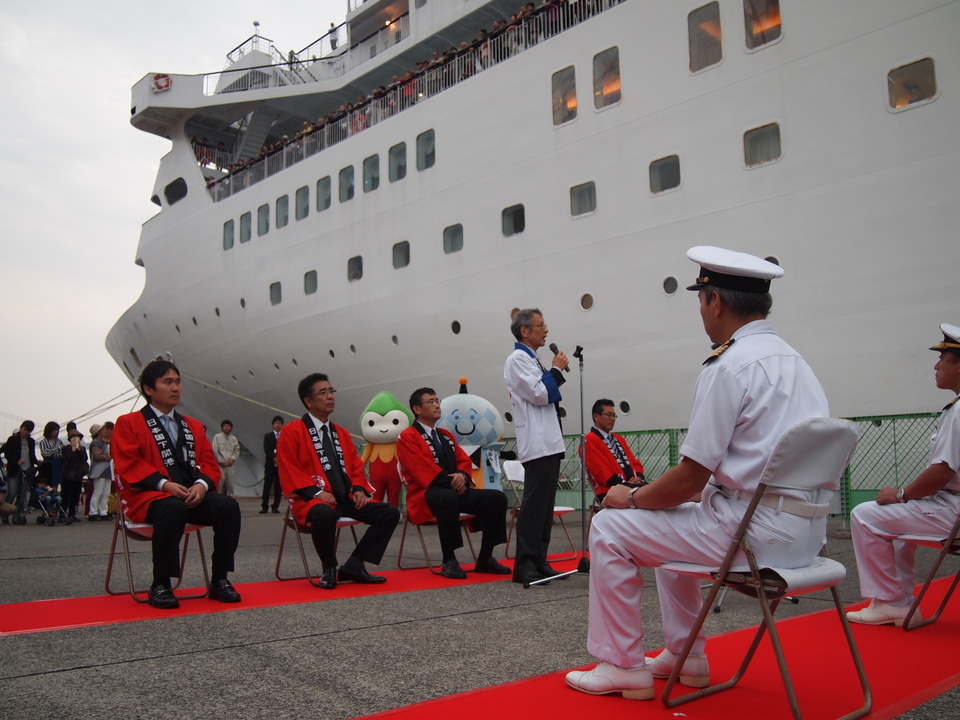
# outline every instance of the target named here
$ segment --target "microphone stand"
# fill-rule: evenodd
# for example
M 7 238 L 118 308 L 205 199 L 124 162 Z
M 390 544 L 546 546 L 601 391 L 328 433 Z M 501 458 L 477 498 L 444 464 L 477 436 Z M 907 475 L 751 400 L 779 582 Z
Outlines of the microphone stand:
M 585 439 L 585 424 L 584 387 L 583 383 L 584 371 L 584 365 L 583 348 L 578 345 L 572 355 L 579 360 L 579 370 L 580 416 L 580 429 L 579 446 L 580 468 L 581 498 L 581 557 L 577 570 L 581 573 L 590 573 L 590 562 L 586 553 L 587 549 L 586 545 L 587 527 L 589 520 L 589 513 L 586 501 Z

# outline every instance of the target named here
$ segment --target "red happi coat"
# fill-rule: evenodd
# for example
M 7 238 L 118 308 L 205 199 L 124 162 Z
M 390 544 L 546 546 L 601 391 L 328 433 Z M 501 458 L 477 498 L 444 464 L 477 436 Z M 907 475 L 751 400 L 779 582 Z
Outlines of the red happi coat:
M 114 465 L 114 476 L 119 490 L 122 507 L 127 518 L 133 522 L 145 522 L 148 507 L 154 500 L 171 495 L 164 491 L 141 489 L 132 486 L 146 479 L 155 484 L 162 478 L 168 477 L 159 449 L 142 413 L 138 411 L 118 417 L 111 437 L 110 450 Z M 219 485 L 220 470 L 210 443 L 200 422 L 192 418 L 183 417 L 194 436 L 197 468 L 200 478 L 206 481 L 214 492 Z
M 302 419 L 287 424 L 283 428 L 277 442 L 276 459 L 282 491 L 288 499 L 297 522 L 306 526 L 306 517 L 310 508 L 324 501 L 317 498 L 303 500 L 296 494 L 296 490 L 317 487 L 316 476 L 322 479 L 329 493 L 330 486 L 307 427 Z M 343 455 L 346 476 L 351 487 L 361 486 L 371 496 L 375 490 L 367 481 L 361 461 L 348 431 L 332 422 L 330 424 L 339 440 Z
M 435 519 L 425 499 L 425 491 L 442 470 L 435 460 L 430 446 L 422 436 L 417 426 L 411 426 L 402 431 L 398 439 L 397 455 L 400 465 L 401 477 L 407 490 L 406 501 L 409 520 L 416 525 Z M 438 433 L 454 441 L 455 455 L 457 471 L 464 472 L 469 479 L 472 474 L 472 462 L 456 441 L 453 435 L 446 430 L 437 428 Z
M 585 438 L 585 464 L 596 494 L 606 493 L 610 488 L 605 483 L 615 475 L 620 476 L 623 480 L 623 471 L 612 452 L 601 437 L 595 432 L 588 432 Z M 635 474 L 639 476 L 645 472 L 643 466 L 632 452 L 623 436 L 611 432 L 613 437 L 620 445 Z

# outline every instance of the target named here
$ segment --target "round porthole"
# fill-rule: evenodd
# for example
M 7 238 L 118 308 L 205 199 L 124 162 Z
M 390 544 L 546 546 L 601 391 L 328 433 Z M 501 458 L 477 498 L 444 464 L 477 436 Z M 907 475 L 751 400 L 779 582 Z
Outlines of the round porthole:
M 594 296 L 590 293 L 585 293 L 581 298 L 580 302 L 581 308 L 585 310 L 589 310 L 593 308 L 594 302 Z
M 679 285 L 677 278 L 672 276 L 667 276 L 663 281 L 663 289 L 666 294 L 671 295 L 677 292 Z
M 335 352 L 333 349 L 329 349 L 328 352 L 331 358 L 335 358 Z
M 461 331 L 461 326 L 459 321 L 453 321 L 451 325 L 451 330 L 453 334 L 458 335 Z
M 506 421 L 511 423 L 513 422 L 513 418 L 511 413 L 509 412 L 504 412 L 504 417 Z
M 218 307 L 216 307 L 215 310 L 215 315 L 218 317 L 220 317 L 220 311 Z
M 780 264 L 779 259 L 775 256 L 768 256 L 764 258 L 764 259 L 776 265 L 780 266 Z
M 276 363 L 274 363 L 275 370 L 278 372 L 280 371 L 279 365 Z
M 298 362 L 294 357 L 291 361 L 292 363 L 295 367 L 298 366 Z
M 392 338 L 392 342 L 394 345 L 398 345 L 399 341 L 397 336 L 393 334 Z
M 620 400 L 619 406 L 621 413 L 625 414 L 629 414 L 631 409 L 630 403 L 625 400 Z
M 198 325 L 195 317 L 192 317 L 192 323 L 196 326 Z
M 240 300 L 240 304 L 242 308 L 245 308 L 246 303 L 244 298 L 241 298 Z
M 179 325 L 175 325 L 176 332 L 179 334 L 180 334 L 181 330 L 180 331 Z
M 566 418 L 567 414 L 566 409 L 562 406 L 558 408 L 558 414 L 561 419 L 562 419 Z
M 352 343 L 349 347 L 350 351 L 352 354 L 356 354 L 356 348 Z

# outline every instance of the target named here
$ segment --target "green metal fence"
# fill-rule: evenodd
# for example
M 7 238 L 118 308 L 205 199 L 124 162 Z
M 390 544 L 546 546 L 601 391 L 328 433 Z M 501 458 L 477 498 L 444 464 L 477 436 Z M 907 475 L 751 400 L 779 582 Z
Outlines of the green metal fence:
M 854 457 L 845 474 L 843 485 L 835 503 L 835 515 L 846 517 L 857 504 L 874 499 L 879 488 L 886 486 L 900 487 L 909 483 L 925 468 L 928 461 L 931 437 L 934 433 L 939 412 L 918 414 L 848 418 L 859 425 L 860 439 Z M 644 466 L 648 479 L 656 478 L 679 461 L 679 449 L 686 435 L 686 429 L 665 429 L 622 433 L 631 449 Z M 561 468 L 559 491 L 567 497 L 563 503 L 580 507 L 576 497 L 580 491 L 580 463 L 578 453 L 579 436 L 565 436 L 566 452 Z M 506 437 L 504 450 L 516 451 L 515 439 Z M 588 501 L 593 490 L 588 487 Z

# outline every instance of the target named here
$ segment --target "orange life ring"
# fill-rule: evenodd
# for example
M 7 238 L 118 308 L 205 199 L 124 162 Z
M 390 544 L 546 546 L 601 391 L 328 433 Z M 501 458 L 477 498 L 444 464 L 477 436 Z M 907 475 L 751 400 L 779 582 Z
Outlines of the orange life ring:
M 155 74 L 153 77 L 153 88 L 154 92 L 160 92 L 168 90 L 172 87 L 172 78 L 166 74 Z

